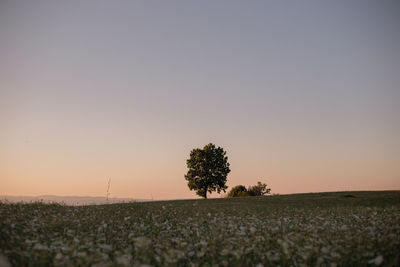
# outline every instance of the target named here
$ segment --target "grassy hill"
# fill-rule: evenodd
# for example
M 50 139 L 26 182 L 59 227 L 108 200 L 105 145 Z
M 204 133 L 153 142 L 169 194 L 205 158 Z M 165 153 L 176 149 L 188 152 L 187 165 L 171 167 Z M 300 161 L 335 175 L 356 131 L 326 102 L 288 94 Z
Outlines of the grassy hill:
M 343 192 L 304 194 L 226 199 L 184 200 L 85 206 L 65 206 L 57 204 L 32 203 L 28 204 L 0 203 L 0 266 L 9 263 L 13 265 L 56 265 L 67 266 L 99 264 L 106 266 L 127 266 L 145 264 L 158 266 L 163 265 L 201 265 L 244 266 L 261 264 L 265 266 L 320 265 L 380 265 L 395 266 L 400 264 L 400 191 L 380 191 L 378 192 Z

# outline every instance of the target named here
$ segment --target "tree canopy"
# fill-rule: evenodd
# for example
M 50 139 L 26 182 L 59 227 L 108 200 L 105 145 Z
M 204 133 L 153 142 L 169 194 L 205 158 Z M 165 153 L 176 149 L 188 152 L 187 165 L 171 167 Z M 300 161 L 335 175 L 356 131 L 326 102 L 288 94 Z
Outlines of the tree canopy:
M 188 186 L 190 190 L 195 190 L 196 194 L 204 198 L 207 198 L 207 192 L 211 193 L 216 190 L 218 193 L 223 192 L 229 187 L 226 186 L 227 176 L 230 171 L 228 160 L 226 153 L 221 147 L 217 147 L 213 144 L 209 143 L 202 149 L 198 148 L 194 149 L 190 152 L 190 156 L 187 162 L 188 171 L 184 178 L 188 181 Z

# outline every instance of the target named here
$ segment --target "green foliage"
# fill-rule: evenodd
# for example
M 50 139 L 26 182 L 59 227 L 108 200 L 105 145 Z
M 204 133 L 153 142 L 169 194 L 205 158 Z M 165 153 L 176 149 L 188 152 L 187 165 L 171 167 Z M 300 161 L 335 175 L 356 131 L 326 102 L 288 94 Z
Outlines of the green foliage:
M 216 147 L 214 144 L 210 143 L 202 149 L 199 148 L 191 150 L 190 157 L 187 162 L 188 171 L 184 178 L 188 181 L 188 186 L 190 190 L 195 190 L 196 194 L 204 198 L 207 198 L 207 192 L 212 193 L 210 192 L 216 191 L 219 193 L 227 189 L 226 183 L 227 177 L 230 171 L 228 160 L 226 153 L 221 147 Z
M 268 186 L 264 183 L 258 182 L 257 185 L 253 186 L 249 186 L 248 190 L 247 191 L 250 196 L 262 196 L 270 193 L 271 189 L 266 187 Z
M 270 193 L 271 189 L 266 187 L 268 186 L 264 183 L 258 182 L 257 185 L 251 186 L 249 186 L 247 190 L 243 185 L 238 185 L 232 188 L 230 192 L 228 193 L 227 197 L 231 198 L 232 197 L 236 197 L 255 196 L 262 196 Z
M 229 199 L 230 198 L 235 197 L 244 197 L 249 196 L 249 194 L 245 186 L 241 185 L 236 185 L 238 186 L 233 187 L 228 194 Z

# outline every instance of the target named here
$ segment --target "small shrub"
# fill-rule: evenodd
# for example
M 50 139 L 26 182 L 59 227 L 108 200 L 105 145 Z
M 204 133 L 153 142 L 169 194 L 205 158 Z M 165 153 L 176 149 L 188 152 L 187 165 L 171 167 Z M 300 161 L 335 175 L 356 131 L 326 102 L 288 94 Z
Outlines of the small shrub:
M 257 185 L 253 186 L 249 186 L 248 190 L 247 188 L 248 195 L 253 196 L 262 196 L 270 193 L 271 189 L 266 187 L 268 186 L 264 183 L 258 182 Z
M 233 187 L 229 193 L 228 192 L 228 196 L 229 198 L 236 197 L 244 197 L 249 196 L 249 195 L 245 186 L 241 185 L 236 185 L 238 186 Z

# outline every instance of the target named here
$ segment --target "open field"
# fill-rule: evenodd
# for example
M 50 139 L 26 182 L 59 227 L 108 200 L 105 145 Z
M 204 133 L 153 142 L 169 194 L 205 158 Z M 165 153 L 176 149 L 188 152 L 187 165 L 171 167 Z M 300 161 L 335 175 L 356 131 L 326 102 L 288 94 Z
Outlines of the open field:
M 67 206 L 56 204 L 35 203 L 31 204 L 0 204 L 0 266 L 9 263 L 16 266 L 27 265 L 57 265 L 66 266 L 87 265 L 97 263 L 101 266 L 124 266 L 145 264 L 152 265 L 228 265 L 241 266 L 262 264 L 266 266 L 273 265 L 289 266 L 296 265 L 330 266 L 339 265 L 371 265 L 400 266 L 400 191 L 382 191 L 380 192 L 342 192 L 225 199 L 187 200 L 101 205 L 93 206 Z M 356 197 L 343 197 L 350 194 Z

